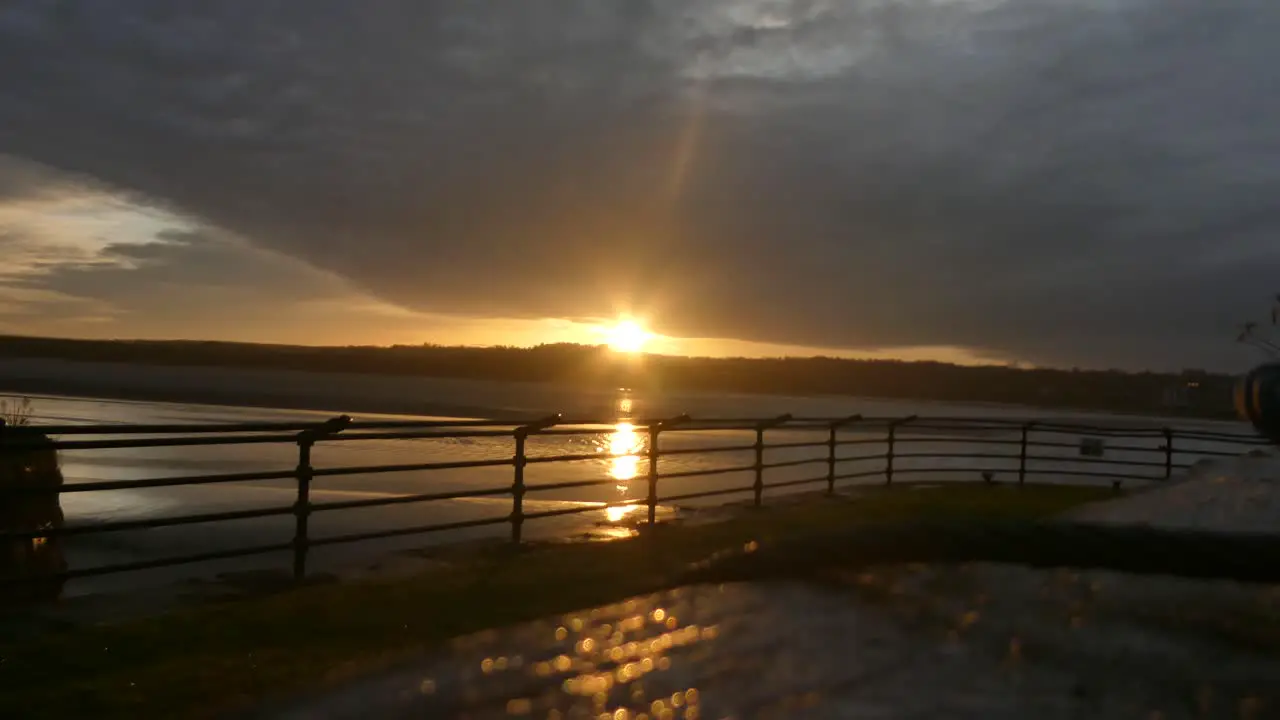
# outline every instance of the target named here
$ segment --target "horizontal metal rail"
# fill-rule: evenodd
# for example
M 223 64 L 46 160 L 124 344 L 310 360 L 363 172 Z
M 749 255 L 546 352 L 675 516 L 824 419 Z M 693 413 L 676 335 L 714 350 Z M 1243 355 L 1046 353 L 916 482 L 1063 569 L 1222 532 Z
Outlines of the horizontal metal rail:
M 760 466 L 764 469 L 776 469 L 801 466 L 819 463 L 825 463 L 829 460 L 825 457 L 818 457 L 768 463 L 764 463 Z
M 659 473 L 657 477 L 660 479 L 673 479 L 682 478 L 705 477 L 716 475 L 729 474 L 744 472 L 752 472 L 757 468 L 753 463 L 752 465 L 732 466 L 686 471 Z
M 1079 443 L 1074 443 L 1043 441 L 1029 441 L 1029 447 L 1050 448 L 1056 448 L 1078 450 L 1080 446 Z M 1110 452 L 1152 452 L 1159 449 L 1156 447 L 1149 447 L 1125 445 L 1107 445 L 1106 450 Z
M 1113 482 L 1167 480 L 1199 458 L 1234 457 L 1268 442 L 1256 435 L 1199 428 L 1183 430 L 1135 422 L 1096 425 L 1029 418 L 934 417 L 884 417 L 660 418 L 615 422 L 548 415 L 530 418 L 397 420 L 360 421 L 344 416 L 313 422 L 141 425 L 57 425 L 0 429 L 0 453 L 288 445 L 296 449 L 297 465 L 293 469 L 77 482 L 53 486 L 26 483 L 0 487 L 0 502 L 48 502 L 48 495 L 159 489 L 289 480 L 298 490 L 292 505 L 103 522 L 31 527 L 0 527 L 0 543 L 63 542 L 100 534 L 292 516 L 292 541 L 77 569 L 51 575 L 69 579 L 292 551 L 295 574 L 305 577 L 309 550 L 316 547 L 508 525 L 516 542 L 526 521 L 591 513 L 619 507 L 647 507 L 649 522 L 656 522 L 656 506 L 752 493 L 758 505 L 763 492 L 826 484 L 829 493 L 846 483 L 878 479 L 889 485 L 897 478 L 921 475 L 982 476 L 988 483 L 1016 475 L 1020 485 L 1028 478 L 1087 478 Z M 509 515 L 314 536 L 308 524 L 312 514 L 502 497 L 512 499 Z M 506 467 L 512 474 L 512 484 L 424 492 L 414 491 L 346 500 L 312 500 L 313 485 L 321 480 Z M 394 447 L 417 454 L 417 462 L 314 466 L 313 449 L 324 446 L 348 447 L 361 441 L 426 441 Z M 582 495 L 556 499 L 570 506 L 525 511 L 525 495 L 626 486 L 632 481 L 648 483 L 650 492 L 644 499 L 581 501 Z M 578 438 L 601 438 L 619 432 L 634 433 L 633 452 L 577 451 Z M 601 465 L 587 478 L 529 482 L 529 467 Z M 488 457 L 460 459 L 436 440 L 477 440 L 471 447 L 487 451 Z M 752 472 L 753 484 L 725 488 L 693 480 Z M 608 477 L 603 468 L 624 458 L 634 464 L 626 476 Z M 800 477 L 781 471 L 826 463 L 824 475 Z M 755 463 L 713 463 L 712 457 L 753 453 Z M 841 457 L 840 448 L 868 445 L 885 452 Z M 661 447 L 673 436 L 706 444 Z M 0 579 L 0 585 L 52 577 L 39 575 Z M 679 492 L 659 496 L 658 486 L 666 483 Z M 753 437 L 755 443 L 725 442 L 725 438 Z M 841 464 L 854 464 L 855 470 L 842 472 Z M 427 482 L 411 475 L 405 482 Z
M 321 537 L 309 540 L 307 544 L 311 547 L 407 536 L 425 534 L 436 532 L 482 527 L 492 525 L 500 525 L 508 522 L 508 518 L 504 515 L 495 517 L 445 523 L 440 523 L 361 533 L 352 533 Z
M 598 479 L 552 483 L 546 483 L 525 486 L 527 492 L 550 491 L 617 485 L 618 480 L 611 478 L 605 479 Z
M 885 461 L 888 457 L 887 453 L 880 453 L 882 454 L 869 455 L 849 456 L 837 457 L 836 462 L 840 463 L 874 461 Z
M 1028 462 L 1053 462 L 1077 464 L 1106 464 L 1119 466 L 1142 467 L 1153 467 L 1164 468 L 1166 464 L 1162 461 L 1158 462 L 1151 461 L 1085 457 L 1066 458 L 1055 456 L 1028 456 Z
M 872 470 L 870 471 L 863 471 L 848 473 L 838 474 L 833 477 L 836 481 L 857 479 L 873 477 L 880 477 L 884 475 L 883 470 Z
M 410 464 L 363 466 L 340 467 L 313 470 L 312 477 L 330 477 L 354 475 L 367 475 L 387 473 L 457 469 L 469 469 L 508 466 L 514 464 L 512 459 L 495 460 L 459 461 Z
M 136 530 L 147 530 L 165 527 L 254 519 L 290 515 L 294 510 L 289 507 L 270 507 L 272 508 L 251 509 L 212 513 L 206 513 L 143 519 L 126 521 L 109 521 L 100 523 L 67 525 L 59 527 L 0 531 L 0 540 L 51 538 Z
M 141 449 L 146 448 L 214 446 L 261 444 L 286 444 L 295 442 L 296 435 L 201 435 L 166 438 L 153 437 L 93 440 L 55 440 L 50 445 L 53 449 L 61 450 Z M 7 440 L 6 443 L 18 450 L 24 446 L 20 438 Z
M 104 434 L 121 435 L 192 434 L 211 433 L 215 434 L 261 432 L 292 433 L 319 429 L 328 420 L 307 423 L 295 422 L 273 422 L 200 424 L 130 424 L 92 425 L 59 425 L 39 426 L 41 431 L 58 435 L 93 435 Z M 350 430 L 368 430 L 491 427 L 516 427 L 530 422 L 530 417 L 519 420 L 436 420 L 374 421 L 352 422 L 346 427 Z
M 901 436 L 896 439 L 899 444 L 961 444 L 984 445 L 998 445 L 1002 446 L 1017 445 L 1016 441 L 1009 438 L 993 438 L 981 436 Z
M 383 507 L 443 500 L 452 500 L 499 496 L 510 494 L 510 488 L 505 487 L 474 490 L 395 496 L 383 498 L 374 498 L 363 500 L 340 501 L 316 503 L 311 503 L 311 512 L 331 511 L 349 509 Z
M 899 453 L 895 456 L 900 460 L 909 459 L 938 459 L 947 460 L 951 459 L 994 460 L 1016 460 L 1020 458 L 1017 453 L 1009 454 L 981 453 L 965 453 L 951 452 L 949 453 Z
M 293 471 L 273 471 L 189 476 L 178 476 L 132 480 L 79 482 L 64 485 L 57 488 L 18 485 L 3 489 L 7 492 L 12 492 L 16 494 L 57 492 L 62 494 L 182 486 L 192 486 L 286 479 L 293 479 L 295 475 Z
M 754 450 L 754 445 L 737 445 L 733 446 L 718 446 L 665 449 L 661 451 L 661 457 L 684 455 L 704 455 L 721 453 L 742 452 L 750 452 Z M 633 454 L 642 457 L 647 457 L 647 450 Z M 772 448 L 777 446 L 769 446 Z
M 600 453 L 580 453 L 576 454 L 550 455 L 530 455 L 526 457 L 526 464 L 566 463 L 592 461 L 598 461 L 605 459 L 629 456 Z
M 884 444 L 888 441 L 884 438 L 877 438 L 875 439 L 837 440 L 836 445 L 839 446 L 852 446 L 874 444 Z
M 1237 452 L 1211 450 L 1174 450 L 1175 454 L 1190 454 L 1208 457 L 1237 457 L 1241 454 Z
M 826 448 L 828 444 L 827 440 L 824 439 L 820 440 L 782 443 L 775 443 L 767 445 L 766 449 L 771 450 L 794 449 L 817 448 Z M 754 445 L 747 448 L 754 449 Z

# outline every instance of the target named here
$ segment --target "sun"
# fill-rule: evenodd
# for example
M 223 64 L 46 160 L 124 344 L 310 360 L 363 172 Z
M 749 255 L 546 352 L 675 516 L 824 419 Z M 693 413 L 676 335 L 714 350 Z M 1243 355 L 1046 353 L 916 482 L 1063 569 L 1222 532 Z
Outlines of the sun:
M 629 353 L 637 353 L 642 351 L 653 335 L 637 322 L 629 319 L 622 319 L 604 330 L 607 344 L 614 352 Z

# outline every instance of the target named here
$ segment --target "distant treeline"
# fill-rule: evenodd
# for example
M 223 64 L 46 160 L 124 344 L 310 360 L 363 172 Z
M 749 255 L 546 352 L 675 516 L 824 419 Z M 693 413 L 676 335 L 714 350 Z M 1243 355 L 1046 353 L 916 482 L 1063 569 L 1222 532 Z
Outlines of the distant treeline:
M 90 361 L 147 364 L 233 366 L 331 372 L 413 375 L 503 381 L 558 382 L 605 387 L 801 395 L 846 395 L 899 399 L 1008 403 L 1135 413 L 1179 414 L 1212 417 L 1231 417 L 1232 377 L 1190 369 L 1180 374 L 1143 372 L 1043 369 L 1025 369 L 1003 366 L 964 366 L 945 363 L 829 358 L 701 358 L 619 354 L 602 347 L 568 344 L 541 345 L 533 348 L 416 346 L 370 347 L 314 347 L 190 341 L 96 341 L 0 336 L 0 357 L 43 357 Z

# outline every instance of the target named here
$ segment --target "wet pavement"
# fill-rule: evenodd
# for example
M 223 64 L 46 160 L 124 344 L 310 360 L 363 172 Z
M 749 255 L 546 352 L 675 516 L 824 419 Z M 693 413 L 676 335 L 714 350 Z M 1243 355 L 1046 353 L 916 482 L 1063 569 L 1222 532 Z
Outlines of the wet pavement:
M 369 718 L 601 718 L 639 720 L 682 718 L 1255 718 L 1276 717 L 1280 675 L 1280 588 L 1031 570 L 1002 566 L 935 568 L 915 566 L 887 568 L 821 583 L 762 583 L 688 587 L 456 640 L 449 648 L 398 671 L 264 712 L 262 717 L 277 720 Z

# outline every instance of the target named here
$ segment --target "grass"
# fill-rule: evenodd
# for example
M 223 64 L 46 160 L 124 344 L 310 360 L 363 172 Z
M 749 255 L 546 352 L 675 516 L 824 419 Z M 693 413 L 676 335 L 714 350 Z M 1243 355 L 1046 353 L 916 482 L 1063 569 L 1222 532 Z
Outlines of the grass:
M 28 396 L 19 399 L 15 398 L 0 399 L 0 420 L 10 427 L 25 427 L 30 425 L 34 410 L 32 402 Z
M 855 524 L 898 523 L 923 519 L 965 518 L 974 521 L 1045 517 L 1081 503 L 1111 497 L 1110 489 L 1031 486 L 948 485 L 926 489 L 898 488 L 873 490 L 853 501 L 814 501 L 745 512 L 715 524 L 665 527 L 637 539 L 605 543 L 561 544 L 482 550 L 452 557 L 446 567 L 407 579 L 309 586 L 274 595 L 189 609 L 135 622 L 54 631 L 33 638 L 0 641 L 0 714 L 6 717 L 197 718 L 250 706 L 266 698 L 324 685 L 379 670 L 461 634 L 602 604 L 673 586 L 690 565 L 727 549 L 833 531 Z

